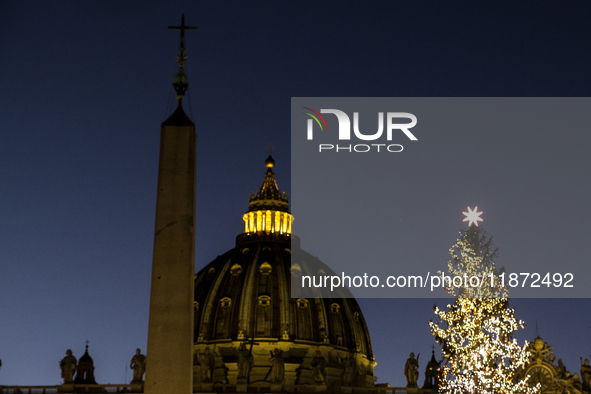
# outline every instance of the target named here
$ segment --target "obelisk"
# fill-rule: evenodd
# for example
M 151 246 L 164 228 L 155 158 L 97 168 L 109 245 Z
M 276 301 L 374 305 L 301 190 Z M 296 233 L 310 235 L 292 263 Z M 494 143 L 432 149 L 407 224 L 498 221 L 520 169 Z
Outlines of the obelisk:
M 161 133 L 155 230 L 152 272 L 146 373 L 144 389 L 144 394 L 192 394 L 193 380 L 193 322 L 195 227 L 196 169 L 196 136 L 194 124 L 184 112 L 182 106 L 182 101 L 188 86 L 188 79 L 184 71 L 186 60 L 184 44 L 184 30 L 193 28 L 185 26 L 183 14 L 181 26 L 168 27 L 181 30 L 181 43 L 177 58 L 178 72 L 173 82 L 179 104 L 174 112 L 161 126 Z

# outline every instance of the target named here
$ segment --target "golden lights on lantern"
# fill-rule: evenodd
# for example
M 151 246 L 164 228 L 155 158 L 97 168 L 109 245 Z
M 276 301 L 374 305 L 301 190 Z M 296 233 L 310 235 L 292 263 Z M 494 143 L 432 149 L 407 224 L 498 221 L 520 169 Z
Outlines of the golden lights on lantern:
M 292 231 L 292 227 L 293 217 L 290 213 L 286 212 L 270 210 L 258 210 L 248 212 L 243 215 L 243 218 L 245 226 L 245 233 L 268 233 L 291 235 Z

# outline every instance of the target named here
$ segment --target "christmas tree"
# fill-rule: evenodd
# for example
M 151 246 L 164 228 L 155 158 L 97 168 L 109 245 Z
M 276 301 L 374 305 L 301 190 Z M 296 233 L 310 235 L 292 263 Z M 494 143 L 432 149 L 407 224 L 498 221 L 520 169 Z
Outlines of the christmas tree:
M 448 263 L 448 275 L 444 279 L 446 291 L 456 297 L 455 303 L 447 306 L 447 311 L 441 310 L 435 307 L 435 313 L 441 321 L 440 323 L 429 322 L 436 341 L 442 345 L 442 352 L 445 357 L 440 376 L 440 392 L 457 394 L 496 393 L 516 393 L 533 394 L 539 391 L 539 385 L 533 388 L 528 386 L 527 379 L 516 381 L 515 376 L 518 371 L 527 361 L 528 353 L 526 344 L 521 348 L 511 334 L 524 324 L 514 318 L 514 310 L 508 307 L 508 290 L 502 286 L 494 261 L 498 251 L 492 247 L 493 242 L 478 225 L 478 221 L 482 221 L 476 208 L 472 211 L 469 207 L 465 221 L 469 221 L 469 228 L 460 231 L 460 237 L 449 251 L 451 257 Z

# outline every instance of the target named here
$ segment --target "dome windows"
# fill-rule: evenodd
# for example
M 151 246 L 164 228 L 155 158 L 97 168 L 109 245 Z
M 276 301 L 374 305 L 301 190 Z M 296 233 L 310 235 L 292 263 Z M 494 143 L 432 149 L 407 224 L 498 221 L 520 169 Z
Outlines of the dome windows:
M 230 268 L 230 272 L 232 276 L 238 276 L 242 271 L 242 267 L 238 264 L 237 263 L 231 266 L 233 267 Z
M 291 274 L 296 277 L 300 277 L 302 274 L 300 265 L 296 263 L 293 263 L 290 269 Z
M 297 304 L 298 308 L 302 308 L 303 309 L 308 308 L 308 304 L 309 304 L 308 300 L 304 298 L 300 298 L 297 300 Z
M 265 295 L 260 295 L 258 298 L 259 305 L 262 306 L 267 307 L 265 306 L 270 306 L 271 302 L 271 298 L 269 295 L 263 294 Z
M 339 312 L 340 314 L 340 305 L 336 304 L 338 303 L 335 303 L 331 304 L 331 309 L 332 313 L 338 314 Z
M 222 297 L 224 298 L 220 299 L 220 307 L 223 308 L 230 308 L 231 306 L 231 299 L 228 297 Z
M 270 264 L 267 262 L 263 262 L 260 266 L 259 271 L 264 275 L 268 275 L 272 272 L 272 268 Z

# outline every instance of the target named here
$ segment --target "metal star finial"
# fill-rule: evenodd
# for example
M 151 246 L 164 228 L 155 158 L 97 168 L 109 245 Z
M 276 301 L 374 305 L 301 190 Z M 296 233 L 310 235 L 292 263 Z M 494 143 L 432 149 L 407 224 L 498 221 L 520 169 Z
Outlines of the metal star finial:
M 469 226 L 473 225 L 474 223 L 477 227 L 478 225 L 478 221 L 483 221 L 483 219 L 479 216 L 484 212 L 477 212 L 477 207 L 474 208 L 474 210 L 467 206 L 468 212 L 461 212 L 467 217 L 462 220 L 465 222 L 469 222 Z

